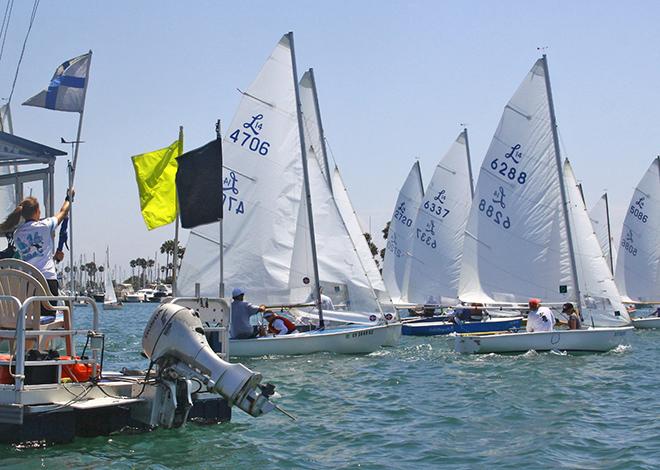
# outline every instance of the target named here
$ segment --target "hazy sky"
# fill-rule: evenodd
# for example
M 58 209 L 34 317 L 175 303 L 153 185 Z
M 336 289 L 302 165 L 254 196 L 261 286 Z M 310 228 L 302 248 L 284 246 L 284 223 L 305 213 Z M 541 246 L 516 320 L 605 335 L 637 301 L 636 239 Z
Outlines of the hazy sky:
M 246 89 L 283 33 L 294 30 L 299 73 L 314 67 L 326 136 L 362 222 L 378 233 L 391 214 L 398 190 L 415 158 L 420 160 L 426 185 L 436 164 L 460 131 L 459 123 L 468 123 L 474 168 L 478 169 L 499 120 L 502 108 L 539 55 L 537 47 L 546 47 L 564 156 L 570 158 L 590 208 L 606 188 L 609 193 L 616 238 L 634 187 L 660 149 L 660 29 L 660 2 L 650 1 L 334 1 L 231 1 L 41 1 L 12 102 L 15 134 L 67 151 L 59 138 L 74 139 L 78 114 L 20 106 L 23 101 L 46 87 L 56 67 L 65 60 L 93 49 L 81 150 L 76 178 L 76 252 L 101 255 L 109 243 L 114 263 L 127 264 L 129 259 L 152 256 L 164 240 L 173 237 L 173 225 L 148 232 L 141 218 L 130 156 L 165 146 L 176 139 L 179 125 L 184 125 L 185 149 L 192 149 L 213 138 L 216 118 L 228 125 L 240 98 L 237 88 Z M 0 66 L 0 98 L 8 95 L 32 6 L 29 0 L 16 1 Z M 60 203 L 66 188 L 66 160 L 64 156 L 56 167 L 56 204 Z

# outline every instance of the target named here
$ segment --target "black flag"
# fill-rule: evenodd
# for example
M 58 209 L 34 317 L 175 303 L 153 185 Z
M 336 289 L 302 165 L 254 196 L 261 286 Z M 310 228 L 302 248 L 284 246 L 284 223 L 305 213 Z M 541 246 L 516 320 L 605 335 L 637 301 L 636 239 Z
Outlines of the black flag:
M 177 158 L 178 166 L 176 177 L 177 194 L 182 228 L 192 228 L 201 225 L 216 222 L 222 218 L 222 150 L 221 141 L 216 139 L 197 149 L 184 153 Z

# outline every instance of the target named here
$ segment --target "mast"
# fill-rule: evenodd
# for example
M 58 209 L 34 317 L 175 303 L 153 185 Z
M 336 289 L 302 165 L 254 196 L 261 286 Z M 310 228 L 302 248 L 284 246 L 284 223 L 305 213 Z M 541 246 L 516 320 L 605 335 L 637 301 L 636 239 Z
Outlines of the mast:
M 177 291 L 176 281 L 177 277 L 178 255 L 179 233 L 179 226 L 180 218 L 178 204 L 178 195 L 175 191 L 175 197 L 177 200 L 177 208 L 175 220 L 175 231 L 173 251 L 172 285 L 172 293 L 175 298 Z M 178 147 L 179 145 L 178 152 L 179 157 L 183 152 L 183 126 L 180 126 L 179 128 Z M 167 266 L 166 268 L 166 274 L 167 272 Z
M 76 168 L 80 145 L 85 103 L 89 77 L 89 71 L 91 67 L 92 53 L 90 49 L 89 54 L 89 59 L 87 65 L 87 71 L 85 75 L 85 85 L 83 89 L 82 106 L 79 115 L 79 120 L 72 164 L 69 167 L 69 190 L 73 189 Z M 73 265 L 74 255 L 74 242 L 73 217 L 73 207 L 74 195 L 70 194 L 69 221 L 69 240 L 70 264 Z M 71 288 L 75 290 L 75 283 Z
M 608 198 L 607 193 L 604 193 L 605 206 L 606 212 L 607 230 L 608 240 L 609 260 L 610 270 L 613 275 L 614 273 L 613 261 L 612 246 L 612 242 L 610 222 L 609 207 Z
M 467 127 L 465 127 L 463 131 L 464 141 L 465 139 L 467 161 L 469 174 L 471 194 L 472 200 L 474 197 L 474 187 L 472 167 L 471 162 L 471 158 L 469 146 L 468 133 Z
M 315 234 L 313 222 L 313 217 L 307 158 L 304 131 L 302 113 L 302 108 L 298 83 L 298 79 L 295 55 L 293 32 L 289 32 L 287 35 L 290 45 L 294 88 L 295 92 L 297 117 L 302 160 L 305 193 L 312 254 L 313 269 L 315 281 L 316 299 L 318 303 L 319 321 L 319 328 L 324 328 L 324 324 L 321 300 L 320 285 L 316 247 Z
M 321 147 L 328 185 L 332 196 L 334 196 L 332 184 L 332 180 L 330 172 L 330 168 L 327 155 L 327 151 L 325 137 L 321 117 L 319 102 L 313 68 L 310 68 L 309 71 L 315 108 L 319 134 L 321 143 Z
M 223 298 L 225 294 L 224 289 L 224 270 L 223 247 L 223 221 L 224 205 L 221 203 L 219 222 L 219 277 L 219 297 Z M 219 144 L 219 163 L 221 175 L 222 177 L 223 161 L 221 127 L 221 122 L 218 118 L 216 122 L 216 138 Z
M 575 287 L 577 305 L 581 308 L 581 299 L 574 247 L 571 230 L 570 219 L 568 211 L 568 200 L 563 173 L 563 167 L 560 154 L 559 141 L 553 100 L 546 53 L 542 57 L 546 89 L 549 107 L 550 121 L 552 131 L 555 160 L 559 177 L 560 188 L 565 225 L 567 230 L 567 238 L 571 263 L 571 266 Z

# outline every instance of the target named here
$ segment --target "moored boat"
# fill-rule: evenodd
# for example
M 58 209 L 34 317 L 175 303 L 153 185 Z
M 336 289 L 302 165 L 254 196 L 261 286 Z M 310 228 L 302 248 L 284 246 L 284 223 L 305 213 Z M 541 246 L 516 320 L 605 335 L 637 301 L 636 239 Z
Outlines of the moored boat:
M 522 326 L 522 317 L 515 317 L 511 318 L 498 318 L 488 319 L 484 321 L 470 321 L 457 323 L 453 321 L 442 320 L 438 318 L 423 319 L 412 321 L 404 321 L 402 328 L 402 335 L 420 336 L 447 335 L 453 333 L 466 333 L 489 332 L 519 330 Z

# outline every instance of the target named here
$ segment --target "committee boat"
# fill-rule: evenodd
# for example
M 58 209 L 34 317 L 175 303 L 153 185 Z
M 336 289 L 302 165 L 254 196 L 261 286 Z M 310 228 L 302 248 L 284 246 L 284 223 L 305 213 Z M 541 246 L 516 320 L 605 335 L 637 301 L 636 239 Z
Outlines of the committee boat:
M 534 349 L 547 350 L 562 348 L 566 350 L 607 350 L 627 341 L 630 321 L 593 230 L 570 164 L 561 162 L 546 56 L 544 55 L 534 65 L 506 106 L 498 128 L 482 165 L 466 230 L 459 293 L 461 301 L 486 304 L 526 302 L 530 297 L 539 297 L 550 306 L 571 302 L 579 309 L 587 325 L 592 327 L 569 335 L 565 341 L 554 344 L 555 339 L 565 337 L 561 331 L 558 335 L 540 333 L 510 333 L 498 335 L 458 335 L 454 343 L 458 352 L 516 352 Z M 599 332 L 600 328 L 608 328 L 608 332 Z M 476 348 L 465 344 L 480 344 Z

